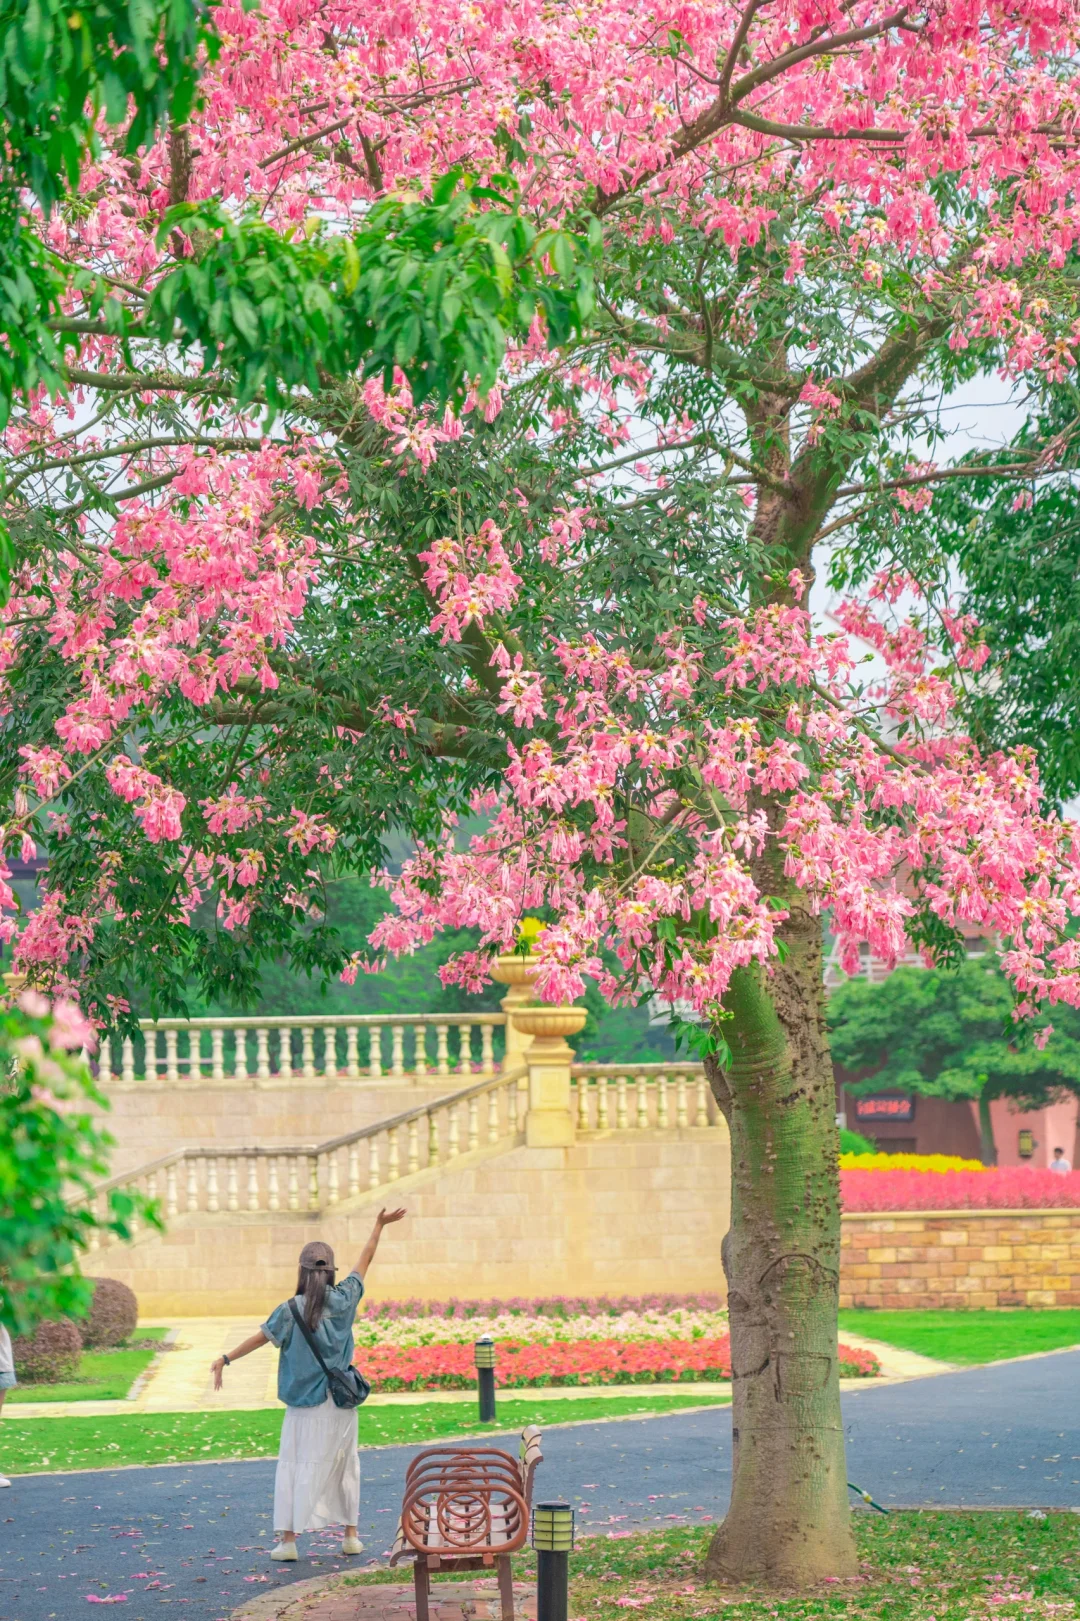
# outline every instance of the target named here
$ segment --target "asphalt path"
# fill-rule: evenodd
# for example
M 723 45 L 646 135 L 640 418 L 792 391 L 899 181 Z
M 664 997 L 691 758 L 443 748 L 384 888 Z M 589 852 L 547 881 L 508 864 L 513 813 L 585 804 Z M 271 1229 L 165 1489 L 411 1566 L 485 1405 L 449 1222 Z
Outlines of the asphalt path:
M 218 1463 L 23 1477 L 0 1495 L 0 1621 L 65 1621 L 85 1614 L 88 1600 L 125 1595 L 122 1621 L 162 1621 L 162 1606 L 183 1606 L 185 1621 L 220 1621 L 246 1599 L 284 1583 L 384 1558 L 396 1525 L 405 1465 L 415 1447 L 365 1448 L 360 1532 L 367 1552 L 352 1562 L 337 1556 L 338 1535 L 329 1531 L 302 1537 L 299 1562 L 284 1567 L 270 1564 L 273 1461 Z M 1080 1507 L 1080 1351 L 1070 1351 L 844 1395 L 849 1477 L 886 1506 Z M 662 1417 L 564 1426 L 547 1432 L 537 1484 L 539 1499 L 561 1497 L 574 1503 L 583 1529 L 612 1534 L 673 1522 L 709 1523 L 724 1514 L 730 1487 L 730 1410 L 717 1408 Z

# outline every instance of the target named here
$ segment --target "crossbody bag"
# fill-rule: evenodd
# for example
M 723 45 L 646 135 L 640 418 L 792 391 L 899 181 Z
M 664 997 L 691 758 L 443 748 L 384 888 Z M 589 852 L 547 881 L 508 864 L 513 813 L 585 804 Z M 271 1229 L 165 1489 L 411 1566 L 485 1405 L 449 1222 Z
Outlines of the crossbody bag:
M 370 1394 L 370 1385 L 354 1366 L 350 1366 L 346 1369 L 333 1369 L 328 1367 L 311 1332 L 297 1307 L 295 1299 L 290 1299 L 289 1306 L 291 1313 L 328 1382 L 330 1394 L 336 1406 L 345 1409 L 353 1409 L 365 1402 Z

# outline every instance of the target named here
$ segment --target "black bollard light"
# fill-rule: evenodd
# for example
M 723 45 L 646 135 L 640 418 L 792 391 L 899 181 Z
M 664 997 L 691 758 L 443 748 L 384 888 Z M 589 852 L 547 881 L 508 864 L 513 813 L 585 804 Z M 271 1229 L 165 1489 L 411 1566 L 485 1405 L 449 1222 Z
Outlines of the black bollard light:
M 571 1507 L 563 1502 L 537 1504 L 533 1510 L 532 1545 L 537 1554 L 537 1621 L 568 1621 L 568 1559 L 574 1545 L 575 1516 Z
M 474 1357 L 477 1374 L 479 1409 L 480 1422 L 493 1422 L 496 1418 L 495 1374 L 495 1347 L 491 1336 L 484 1336 L 475 1342 Z

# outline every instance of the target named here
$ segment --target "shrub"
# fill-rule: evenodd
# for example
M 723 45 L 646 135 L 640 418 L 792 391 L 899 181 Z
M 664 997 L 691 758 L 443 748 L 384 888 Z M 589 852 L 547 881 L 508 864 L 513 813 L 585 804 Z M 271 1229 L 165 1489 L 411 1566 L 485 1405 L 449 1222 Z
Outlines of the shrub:
M 82 1347 L 81 1337 L 76 1324 L 67 1319 L 41 1322 L 32 1337 L 20 1337 L 13 1340 L 13 1351 L 17 1378 L 28 1382 L 61 1383 L 77 1376 Z
M 846 1128 L 840 1128 L 840 1154 L 859 1155 L 867 1155 L 876 1153 L 876 1147 L 872 1141 L 856 1131 Z
M 85 1348 L 109 1347 L 117 1345 L 129 1338 L 136 1327 L 138 1316 L 138 1305 L 136 1295 L 125 1283 L 109 1278 L 100 1278 L 95 1281 L 90 1312 L 81 1325 L 82 1343 Z

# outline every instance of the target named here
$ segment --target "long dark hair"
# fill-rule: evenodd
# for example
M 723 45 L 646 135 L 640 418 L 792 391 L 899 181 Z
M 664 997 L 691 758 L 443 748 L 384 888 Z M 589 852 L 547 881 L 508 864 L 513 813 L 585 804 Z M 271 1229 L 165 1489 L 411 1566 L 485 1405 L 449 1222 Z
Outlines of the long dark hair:
M 304 1297 L 304 1319 L 309 1329 L 314 1330 L 320 1322 L 327 1289 L 333 1285 L 335 1269 L 321 1263 L 310 1267 L 300 1265 L 295 1294 Z

